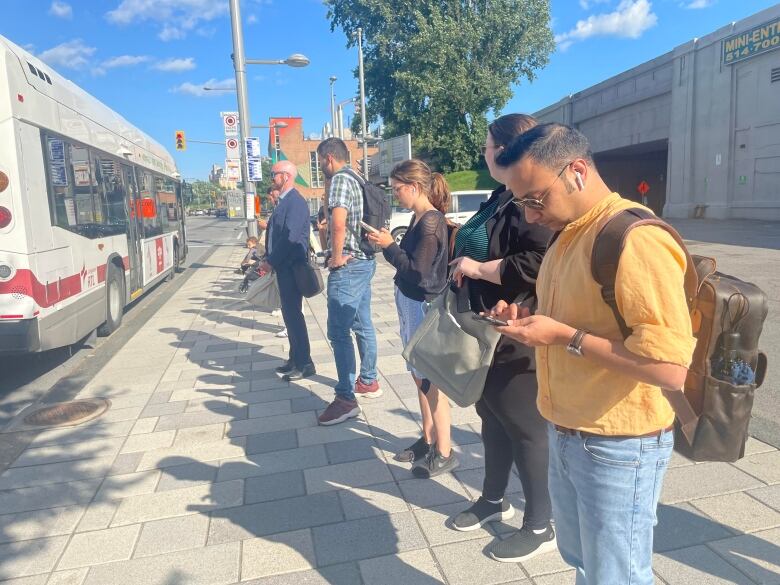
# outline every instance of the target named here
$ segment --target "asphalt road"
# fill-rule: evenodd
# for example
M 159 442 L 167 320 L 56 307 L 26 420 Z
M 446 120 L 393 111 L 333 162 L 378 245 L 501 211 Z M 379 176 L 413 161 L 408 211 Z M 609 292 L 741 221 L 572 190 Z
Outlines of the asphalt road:
M 0 357 L 0 428 L 25 407 L 36 401 L 54 402 L 67 399 L 95 375 L 110 356 L 130 338 L 178 289 L 198 266 L 205 264 L 216 247 L 226 245 L 233 246 L 244 240 L 244 222 L 208 217 L 190 217 L 187 221 L 187 229 L 189 252 L 183 267 L 171 282 L 163 282 L 128 307 L 121 328 L 108 338 L 97 338 L 95 347 L 73 346 L 35 354 Z

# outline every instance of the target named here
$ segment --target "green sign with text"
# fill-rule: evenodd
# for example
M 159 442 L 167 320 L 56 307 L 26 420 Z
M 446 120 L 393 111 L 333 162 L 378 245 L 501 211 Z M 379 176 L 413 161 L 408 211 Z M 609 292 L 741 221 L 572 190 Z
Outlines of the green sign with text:
M 755 27 L 747 31 L 728 38 L 722 41 L 723 54 L 722 59 L 725 64 L 731 64 L 780 47 L 780 18 L 773 21 Z

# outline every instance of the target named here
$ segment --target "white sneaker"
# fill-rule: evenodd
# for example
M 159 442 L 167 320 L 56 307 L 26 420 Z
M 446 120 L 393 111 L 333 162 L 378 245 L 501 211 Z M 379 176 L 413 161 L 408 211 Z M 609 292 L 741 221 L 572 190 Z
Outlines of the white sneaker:
M 281 331 L 275 334 L 276 337 L 281 338 L 286 338 L 288 337 L 288 333 L 286 328 Z

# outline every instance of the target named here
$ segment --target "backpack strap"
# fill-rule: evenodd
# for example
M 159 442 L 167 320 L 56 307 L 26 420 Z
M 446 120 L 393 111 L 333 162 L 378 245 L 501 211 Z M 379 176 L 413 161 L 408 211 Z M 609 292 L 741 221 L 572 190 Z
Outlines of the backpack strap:
M 636 227 L 647 225 L 654 225 L 665 229 L 676 241 L 686 256 L 686 269 L 684 287 L 689 310 L 693 309 L 699 285 L 699 280 L 694 263 L 680 235 L 675 229 L 648 210 L 639 208 L 631 208 L 619 212 L 604 223 L 596 237 L 591 256 L 591 269 L 594 280 L 600 285 L 602 298 L 612 311 L 619 326 L 624 339 L 631 335 L 632 330 L 626 323 L 618 308 L 615 293 L 615 284 L 620 258 L 629 232 Z M 680 429 L 688 441 L 692 443 L 698 421 L 698 417 L 684 393 L 677 390 L 661 390 L 674 410 L 680 425 Z

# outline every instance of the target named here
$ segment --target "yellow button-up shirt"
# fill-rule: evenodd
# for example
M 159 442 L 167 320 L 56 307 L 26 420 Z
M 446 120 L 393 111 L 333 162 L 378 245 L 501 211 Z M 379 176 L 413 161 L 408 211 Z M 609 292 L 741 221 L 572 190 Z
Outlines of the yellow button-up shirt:
M 549 422 L 569 428 L 600 434 L 638 436 L 667 427 L 674 421 L 674 412 L 658 387 L 643 383 L 581 357 L 570 355 L 563 346 L 537 347 L 538 409 Z M 623 342 L 629 351 L 642 357 L 689 367 L 695 344 L 684 292 L 685 255 L 669 233 L 657 226 L 641 226 L 632 230 L 627 237 L 617 274 L 615 291 L 618 307 L 633 334 Z M 544 258 L 537 281 L 538 313 L 603 338 L 621 341 L 622 335 L 613 313 L 601 296 L 601 290 L 591 274 L 591 255 L 596 235 L 606 219 L 625 209 L 639 205 L 614 193 L 601 201 L 586 214 L 566 226 Z

